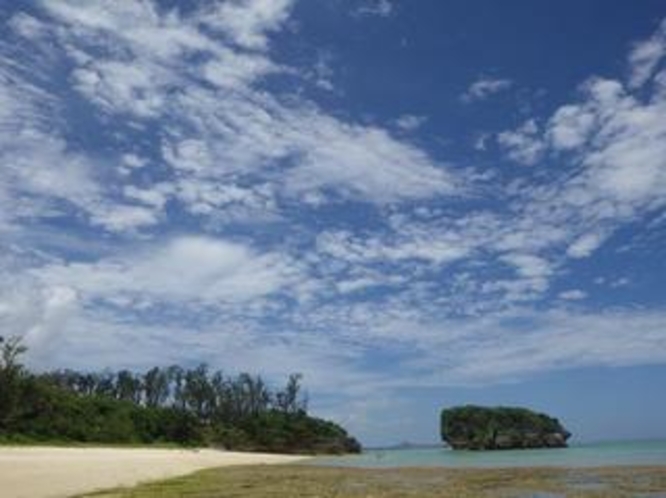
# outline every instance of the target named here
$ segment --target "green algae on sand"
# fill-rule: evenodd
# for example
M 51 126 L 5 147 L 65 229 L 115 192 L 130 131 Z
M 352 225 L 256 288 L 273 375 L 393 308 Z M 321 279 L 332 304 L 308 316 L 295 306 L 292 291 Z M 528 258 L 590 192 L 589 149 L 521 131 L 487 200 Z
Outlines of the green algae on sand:
M 302 498 L 327 497 L 348 498 L 395 498 L 399 497 L 440 498 L 467 498 L 483 496 L 509 498 L 597 497 L 624 498 L 637 496 L 658 498 L 666 496 L 666 467 L 618 467 L 575 469 L 551 468 L 483 469 L 405 468 L 395 469 L 355 469 L 315 467 L 302 465 L 282 466 L 248 466 L 213 469 L 174 479 L 142 485 L 131 489 L 122 489 L 85 495 L 98 498 L 166 498 L 185 497 L 208 498 Z

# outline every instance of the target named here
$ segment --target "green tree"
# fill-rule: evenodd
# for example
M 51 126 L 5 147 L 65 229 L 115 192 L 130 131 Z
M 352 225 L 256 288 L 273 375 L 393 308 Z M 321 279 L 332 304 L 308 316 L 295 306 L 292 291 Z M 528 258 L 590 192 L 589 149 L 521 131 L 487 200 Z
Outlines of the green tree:
M 167 372 L 157 367 L 154 367 L 145 373 L 143 377 L 144 398 L 146 406 L 153 408 L 163 405 L 169 397 L 169 378 Z
M 21 378 L 23 374 L 23 368 L 19 361 L 19 357 L 26 351 L 26 347 L 22 343 L 22 338 L 18 336 L 14 336 L 8 338 L 0 337 L 0 344 L 1 348 L 0 355 L 0 431 L 5 431 L 11 429 L 19 410 L 21 391 Z
M 0 336 L 1 355 L 0 360 L 0 371 L 9 372 L 14 372 L 18 373 L 23 366 L 18 361 L 19 356 L 27 351 L 27 347 L 22 344 L 22 337 L 18 336 L 13 336 L 6 339 L 2 336 Z
M 300 412 L 307 412 L 307 398 L 301 395 L 301 381 L 303 377 L 301 373 L 294 373 L 289 376 L 287 384 L 283 390 L 277 393 L 275 402 L 277 409 L 285 413 L 289 413 L 294 414 Z

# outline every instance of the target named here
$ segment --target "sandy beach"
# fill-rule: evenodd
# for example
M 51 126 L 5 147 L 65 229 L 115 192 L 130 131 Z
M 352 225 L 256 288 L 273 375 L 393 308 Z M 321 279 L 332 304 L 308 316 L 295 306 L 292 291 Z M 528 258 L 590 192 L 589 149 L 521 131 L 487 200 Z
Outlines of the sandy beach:
M 304 457 L 268 454 L 228 452 L 204 449 L 200 450 L 89 448 L 13 447 L 0 448 L 0 495 L 4 498 L 60 498 L 101 489 L 123 486 L 131 486 L 137 483 L 191 473 L 205 468 L 253 464 L 275 464 L 295 462 Z

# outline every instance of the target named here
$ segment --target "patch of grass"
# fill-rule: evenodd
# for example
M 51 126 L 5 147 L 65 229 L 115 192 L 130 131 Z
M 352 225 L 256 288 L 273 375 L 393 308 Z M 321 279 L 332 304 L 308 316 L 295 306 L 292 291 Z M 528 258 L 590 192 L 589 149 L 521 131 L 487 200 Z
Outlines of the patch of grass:
M 84 495 L 99 498 L 336 498 L 460 498 L 483 497 L 520 498 L 541 497 L 587 497 L 626 498 L 636 496 L 648 496 L 666 492 L 666 467 L 577 469 L 536 468 L 530 469 L 448 469 L 438 468 L 348 469 L 291 465 L 287 466 L 250 466 L 213 469 L 174 479 L 146 484 L 130 489 L 120 489 Z

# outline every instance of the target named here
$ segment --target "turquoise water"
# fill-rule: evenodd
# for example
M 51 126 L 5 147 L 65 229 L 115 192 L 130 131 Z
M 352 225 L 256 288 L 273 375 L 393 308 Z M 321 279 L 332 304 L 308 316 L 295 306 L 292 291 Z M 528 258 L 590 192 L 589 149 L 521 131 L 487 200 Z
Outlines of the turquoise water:
M 666 465 L 666 441 L 638 441 L 634 442 L 621 442 L 572 445 L 568 448 L 554 449 L 513 450 L 485 452 L 463 451 L 455 451 L 445 448 L 419 448 L 384 450 L 369 450 L 360 455 L 337 457 L 320 457 L 309 462 L 315 465 L 371 468 L 394 467 L 445 467 L 468 468 L 517 467 L 545 466 L 550 467 L 581 467 L 647 465 Z

